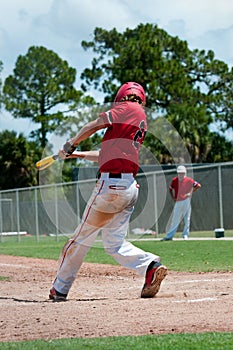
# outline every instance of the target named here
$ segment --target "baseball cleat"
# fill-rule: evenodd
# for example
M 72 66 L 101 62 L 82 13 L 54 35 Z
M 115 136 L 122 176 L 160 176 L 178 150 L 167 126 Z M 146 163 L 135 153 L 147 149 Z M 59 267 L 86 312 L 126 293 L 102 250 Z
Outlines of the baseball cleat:
M 58 290 L 57 292 L 53 286 L 50 290 L 49 297 L 49 299 L 51 299 L 55 302 L 63 302 L 67 300 L 67 294 L 63 294 L 58 292 Z
M 145 281 L 141 294 L 141 298 L 153 298 L 158 292 L 160 288 L 161 283 L 166 276 L 167 274 L 167 268 L 163 265 L 159 263 L 155 263 L 153 268 L 147 270 Z

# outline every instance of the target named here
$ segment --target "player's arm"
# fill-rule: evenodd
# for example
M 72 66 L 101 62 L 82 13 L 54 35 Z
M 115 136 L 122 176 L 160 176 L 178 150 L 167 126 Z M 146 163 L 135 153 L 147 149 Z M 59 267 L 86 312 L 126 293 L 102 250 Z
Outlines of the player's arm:
M 196 181 L 195 181 L 193 185 L 192 192 L 193 193 L 199 189 L 201 188 L 201 184 Z
M 84 151 L 74 151 L 71 155 L 67 156 L 66 157 L 66 152 L 65 154 L 64 150 L 60 150 L 59 153 L 59 157 L 63 159 L 81 158 L 84 159 L 95 162 L 98 162 L 99 155 L 99 151 L 98 150 Z
M 193 183 L 192 189 L 191 187 L 190 193 L 189 191 L 186 195 L 186 197 L 190 197 L 192 194 L 193 193 L 199 189 L 200 187 L 201 189 L 201 184 L 196 181 Z
M 84 140 L 85 140 L 99 130 L 106 128 L 106 125 L 103 118 L 99 117 L 93 121 L 90 122 L 83 126 L 80 130 L 76 135 L 76 136 L 72 138 L 65 143 L 63 147 L 63 151 L 65 152 L 66 156 L 70 156 L 75 150 L 78 145 Z M 59 158 L 61 154 L 62 153 L 60 153 Z
M 173 187 L 170 185 L 169 188 L 169 192 L 173 200 L 175 201 L 175 196 Z
M 75 147 L 77 147 L 80 143 L 82 141 L 86 139 L 92 135 L 97 131 L 102 129 L 106 127 L 104 122 L 102 118 L 100 117 L 99 117 L 93 121 L 90 122 L 83 126 L 79 132 L 78 132 L 74 138 L 71 138 L 69 142 Z

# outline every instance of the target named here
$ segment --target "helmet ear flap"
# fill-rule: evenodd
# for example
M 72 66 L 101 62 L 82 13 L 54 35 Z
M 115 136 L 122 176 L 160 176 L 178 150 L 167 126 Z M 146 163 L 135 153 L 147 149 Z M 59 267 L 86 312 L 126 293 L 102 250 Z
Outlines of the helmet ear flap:
M 142 86 L 139 84 L 135 82 L 127 82 L 121 86 L 116 95 L 114 102 L 119 102 L 125 99 L 126 101 L 126 96 L 134 96 L 134 100 L 136 96 L 137 97 L 138 97 L 142 104 L 146 105 L 146 97 L 145 92 Z M 138 99 L 136 99 L 135 102 L 138 102 Z

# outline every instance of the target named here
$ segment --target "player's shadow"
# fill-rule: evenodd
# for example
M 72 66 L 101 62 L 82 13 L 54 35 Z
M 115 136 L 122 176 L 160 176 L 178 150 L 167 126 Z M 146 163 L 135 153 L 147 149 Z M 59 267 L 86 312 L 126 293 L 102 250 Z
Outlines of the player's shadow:
M 104 297 L 102 298 L 83 298 L 75 299 L 76 301 L 83 302 L 98 301 L 108 300 L 109 298 Z
M 0 297 L 0 300 L 11 300 L 17 302 L 32 303 L 44 303 L 44 301 L 35 300 L 21 299 L 13 297 Z
M 54 302 L 54 300 L 48 299 L 44 300 L 26 299 L 22 299 L 14 297 L 0 297 L 0 300 L 10 300 L 19 303 L 29 303 L 27 304 L 34 303 L 45 303 L 50 302 L 48 303 Z M 93 302 L 109 300 L 109 298 L 105 297 L 101 297 L 103 298 L 83 298 L 71 299 L 67 299 L 66 303 L 67 302 L 71 301 L 84 302 Z M 117 298 L 117 300 L 128 300 L 128 298 Z M 135 299 L 137 299 L 136 297 Z
M 37 300 L 33 299 L 31 300 L 27 299 L 23 299 L 12 297 L 0 297 L 0 300 L 11 300 L 15 302 L 21 303 L 39 303 L 54 302 L 54 301 L 50 299 L 42 300 Z M 108 298 L 83 298 L 81 299 L 69 299 L 65 302 L 72 301 L 86 302 L 95 301 L 99 301 L 108 300 Z

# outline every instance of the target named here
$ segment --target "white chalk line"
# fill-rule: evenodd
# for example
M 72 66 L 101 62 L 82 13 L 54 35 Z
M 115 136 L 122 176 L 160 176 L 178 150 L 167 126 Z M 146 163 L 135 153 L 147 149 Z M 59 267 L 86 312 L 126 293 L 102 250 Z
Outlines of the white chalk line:
M 18 264 L 12 264 L 4 263 L 0 263 L 0 268 L 2 265 L 2 267 L 6 266 L 7 267 L 22 268 L 31 269 L 31 267 L 26 265 Z
M 213 301 L 217 301 L 218 299 L 219 298 L 205 297 L 207 298 L 191 299 L 183 300 L 179 300 L 171 301 L 174 303 L 193 303 L 200 302 Z
M 233 280 L 233 276 L 232 278 L 220 279 L 222 278 L 216 279 L 217 278 L 211 279 L 205 279 L 191 280 L 187 280 L 181 281 L 183 280 L 177 281 L 166 282 L 168 283 L 166 284 L 175 284 L 192 283 L 198 283 L 203 282 L 201 283 L 208 282 L 215 282 L 213 283 L 220 282 L 224 282 L 231 281 Z

